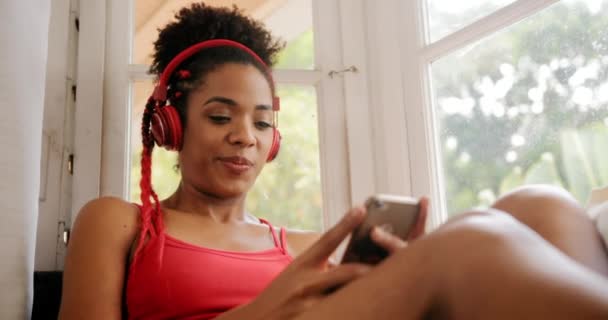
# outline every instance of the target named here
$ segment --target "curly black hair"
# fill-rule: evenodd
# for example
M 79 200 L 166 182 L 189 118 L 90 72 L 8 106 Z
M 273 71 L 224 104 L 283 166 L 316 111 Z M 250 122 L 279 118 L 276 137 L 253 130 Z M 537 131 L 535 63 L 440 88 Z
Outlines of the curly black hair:
M 283 48 L 284 43 L 273 38 L 269 31 L 259 22 L 247 16 L 234 5 L 232 9 L 224 7 L 213 7 L 200 3 L 194 3 L 189 7 L 185 7 L 175 14 L 176 21 L 169 23 L 163 28 L 158 30 L 160 35 L 154 44 L 153 64 L 150 68 L 150 73 L 159 75 L 174 57 L 183 50 L 202 41 L 214 39 L 229 39 L 240 43 L 248 47 L 253 51 L 269 66 L 274 65 L 276 54 Z
M 240 43 L 246 46 L 256 53 L 267 66 L 271 67 L 275 62 L 277 54 L 285 45 L 283 41 L 273 38 L 271 34 L 262 23 L 247 16 L 237 7 L 213 7 L 200 3 L 195 3 L 190 6 L 181 9 L 175 15 L 175 20 L 159 30 L 159 35 L 154 44 L 153 60 L 149 72 L 159 77 L 162 72 L 174 57 L 187 48 L 202 41 L 214 39 L 229 39 Z M 174 74 L 169 81 L 168 98 L 178 111 L 183 125 L 185 125 L 185 102 L 189 92 L 203 83 L 205 76 L 219 66 L 228 63 L 250 64 L 256 67 L 266 75 L 266 68 L 258 63 L 255 59 L 245 52 L 237 48 L 229 47 L 216 47 L 203 50 L 182 63 L 176 70 L 188 70 L 191 75 L 188 79 L 179 78 Z

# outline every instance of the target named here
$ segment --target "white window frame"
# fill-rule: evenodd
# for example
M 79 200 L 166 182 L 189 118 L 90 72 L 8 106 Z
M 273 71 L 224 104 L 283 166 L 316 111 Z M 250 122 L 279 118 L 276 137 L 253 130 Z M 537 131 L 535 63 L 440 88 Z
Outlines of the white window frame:
M 76 79 L 77 88 L 76 97 L 76 105 L 74 115 L 74 156 L 71 210 L 71 225 L 81 207 L 89 201 L 99 196 L 101 173 L 102 128 L 104 112 L 103 105 L 105 45 L 106 7 L 104 1 L 83 0 L 79 2 L 79 18 L 78 51 Z
M 432 208 L 428 228 L 435 228 L 447 219 L 438 146 L 435 135 L 436 119 L 432 106 L 429 75 L 430 64 L 435 60 L 505 28 L 544 9 L 559 0 L 519 0 L 492 13 L 433 43 L 427 42 L 426 0 L 312 0 L 315 33 L 316 69 L 312 71 L 277 70 L 276 82 L 315 85 L 318 96 L 322 186 L 324 197 L 324 226 L 334 224 L 350 206 L 359 204 L 370 194 L 379 192 L 431 197 Z M 91 81 L 79 84 L 78 105 L 103 106 L 102 118 L 90 113 L 91 108 L 77 108 L 76 149 L 92 152 L 76 158 L 74 181 L 73 214 L 88 200 L 103 195 L 126 196 L 129 174 L 129 137 L 128 126 L 130 115 L 128 108 L 130 80 L 143 78 L 146 70 L 140 66 L 129 66 L 131 2 L 121 0 L 81 1 L 81 53 L 89 58 L 79 58 L 79 75 L 86 64 Z M 357 70 L 329 78 L 329 72 L 343 70 L 354 65 Z M 89 22 L 83 20 L 87 12 L 95 15 Z M 100 29 L 106 37 L 100 41 Z M 95 91 L 103 86 L 103 94 Z M 92 70 L 86 63 L 95 64 Z

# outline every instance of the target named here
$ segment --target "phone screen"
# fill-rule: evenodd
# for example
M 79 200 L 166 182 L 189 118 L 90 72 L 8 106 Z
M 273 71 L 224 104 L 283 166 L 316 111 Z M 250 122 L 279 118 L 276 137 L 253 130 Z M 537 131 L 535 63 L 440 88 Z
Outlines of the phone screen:
M 374 226 L 378 226 L 400 238 L 406 240 L 410 232 L 414 226 L 418 218 L 420 208 L 418 200 L 407 197 L 394 196 L 390 195 L 377 195 L 369 198 L 366 202 L 367 216 L 365 220 L 358 228 L 354 230 L 342 260 L 342 263 L 355 262 L 371 264 L 377 264 L 388 256 L 388 252 L 381 247 L 375 244 L 371 238 L 371 231 Z

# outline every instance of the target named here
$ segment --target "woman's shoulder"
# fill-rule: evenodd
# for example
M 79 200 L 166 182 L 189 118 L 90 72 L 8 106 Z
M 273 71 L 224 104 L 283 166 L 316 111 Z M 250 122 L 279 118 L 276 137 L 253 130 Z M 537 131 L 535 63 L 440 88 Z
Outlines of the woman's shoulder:
M 87 232 L 103 234 L 107 237 L 131 239 L 135 236 L 139 222 L 139 207 L 122 199 L 114 197 L 102 197 L 93 200 L 84 205 L 80 211 L 74 223 L 74 229 L 83 232 Z
M 83 217 L 83 219 L 98 219 L 114 221 L 118 220 L 123 221 L 137 220 L 139 213 L 139 209 L 137 205 L 126 201 L 120 198 L 107 196 L 109 197 L 102 197 L 92 200 L 85 204 L 78 214 L 78 218 Z
M 121 308 L 120 299 L 124 287 L 125 267 L 129 250 L 137 232 L 138 218 L 137 207 L 123 200 L 116 198 L 105 197 L 90 201 L 82 207 L 74 223 L 68 246 L 64 267 L 62 301 L 61 311 L 63 320 L 77 314 L 81 316 L 94 308 L 96 319 L 107 318 L 113 318 L 120 313 Z

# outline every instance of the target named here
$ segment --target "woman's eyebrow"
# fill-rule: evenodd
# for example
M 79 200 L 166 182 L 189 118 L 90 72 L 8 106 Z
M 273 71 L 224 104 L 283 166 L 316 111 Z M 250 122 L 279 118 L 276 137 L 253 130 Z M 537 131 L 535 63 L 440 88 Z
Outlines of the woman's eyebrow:
M 231 106 L 235 106 L 237 105 L 236 101 L 233 100 L 225 97 L 218 96 L 214 96 L 207 100 L 203 105 L 204 106 L 214 102 L 216 102 L 224 104 Z
M 221 103 L 230 106 L 237 106 L 238 104 L 236 101 L 229 98 L 219 96 L 215 96 L 210 98 L 202 105 L 204 106 L 209 104 L 215 102 Z M 260 105 L 256 105 L 255 109 L 258 110 L 270 110 L 273 108 L 269 105 L 265 104 L 258 104 Z

